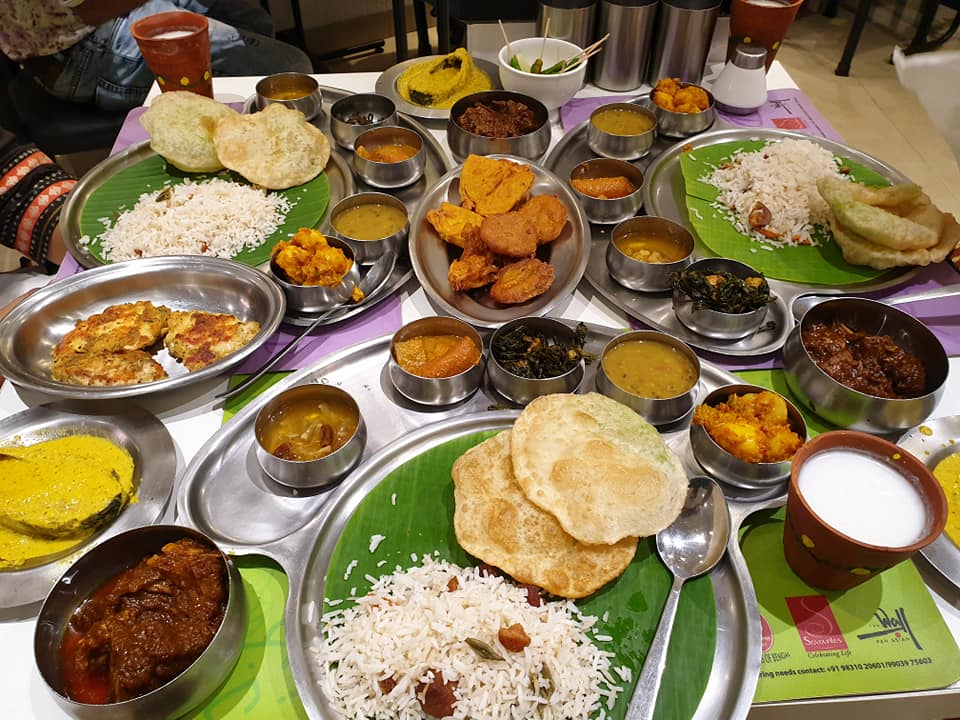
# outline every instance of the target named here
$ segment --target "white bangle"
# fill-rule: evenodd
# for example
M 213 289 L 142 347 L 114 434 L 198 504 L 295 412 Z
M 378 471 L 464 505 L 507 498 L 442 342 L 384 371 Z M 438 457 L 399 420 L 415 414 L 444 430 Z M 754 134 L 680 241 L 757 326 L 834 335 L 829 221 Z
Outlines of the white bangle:
M 68 8 L 75 8 L 79 6 L 85 2 L 85 0 L 60 0 L 63 7 Z

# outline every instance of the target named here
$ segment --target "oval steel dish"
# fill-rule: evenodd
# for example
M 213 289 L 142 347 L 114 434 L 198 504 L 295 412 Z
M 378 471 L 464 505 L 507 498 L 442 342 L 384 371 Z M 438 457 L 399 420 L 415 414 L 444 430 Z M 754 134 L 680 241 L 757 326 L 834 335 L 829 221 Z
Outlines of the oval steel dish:
M 458 406 L 432 409 L 408 401 L 393 388 L 388 373 L 391 335 L 385 335 L 340 351 L 309 368 L 298 371 L 253 400 L 200 449 L 184 473 L 176 510 L 183 523 L 205 532 L 227 552 L 240 555 L 259 554 L 279 561 L 291 582 L 285 618 L 288 652 L 298 689 L 311 718 L 325 718 L 321 695 L 309 663 L 309 644 L 316 627 L 308 621 L 310 604 L 322 598 L 322 587 L 329 555 L 342 527 L 363 496 L 393 468 L 439 442 L 461 435 L 503 426 L 516 416 L 515 411 L 488 412 L 489 405 L 504 402 L 488 385 Z M 368 422 L 368 441 L 363 464 L 346 479 L 330 504 L 331 494 L 298 495 L 266 479 L 255 460 L 253 427 L 257 413 L 272 397 L 290 387 L 307 382 L 330 383 L 351 393 Z M 760 664 L 760 623 L 756 600 L 748 572 L 734 543 L 729 560 L 724 560 L 711 576 L 717 604 L 718 629 L 716 651 L 709 681 L 694 719 L 745 718 L 751 703 Z M 664 438 L 683 458 L 688 472 L 696 468 L 684 426 L 668 428 Z M 701 393 L 739 380 L 713 364 L 702 362 Z M 590 324 L 586 350 L 597 354 L 618 331 Z M 596 363 L 587 366 L 582 389 L 594 389 Z M 740 517 L 765 505 L 745 496 Z
M 394 102 L 399 113 L 405 113 L 422 119 L 447 119 L 450 115 L 450 108 L 434 108 L 417 105 L 408 101 L 399 94 L 396 87 L 397 80 L 402 73 L 415 64 L 443 57 L 442 55 L 429 56 L 412 58 L 394 65 L 381 73 L 376 80 L 375 89 L 376 93 L 386 96 Z M 474 57 L 474 65 L 488 76 L 491 82 L 491 89 L 496 90 L 502 87 L 499 77 L 499 67 L 494 63 Z
M 914 455 L 932 470 L 945 458 L 960 451 L 960 414 L 928 420 L 902 435 L 897 444 Z M 946 533 L 942 533 L 934 542 L 920 551 L 924 558 L 956 587 L 960 590 L 960 548 Z
M 449 287 L 448 274 L 450 262 L 459 257 L 460 249 L 443 242 L 426 218 L 427 211 L 438 208 L 443 201 L 459 205 L 459 167 L 445 175 L 424 195 L 410 222 L 409 251 L 414 271 L 429 299 L 444 312 L 479 327 L 491 328 L 520 317 L 545 314 L 563 300 L 571 297 L 588 263 L 590 230 L 581 207 L 569 187 L 552 173 L 531 161 L 512 156 L 493 155 L 489 158 L 504 159 L 529 166 L 536 177 L 530 195 L 555 194 L 567 209 L 568 217 L 567 225 L 556 240 L 540 247 L 541 258 L 549 261 L 554 268 L 555 280 L 547 292 L 526 302 L 513 305 L 502 305 L 492 300 L 486 291 L 455 292 Z
M 99 400 L 130 397 L 178 389 L 210 379 L 239 364 L 271 336 L 282 320 L 285 304 L 281 289 L 259 270 L 233 261 L 195 256 L 166 256 L 128 261 L 104 266 L 69 277 L 42 288 L 15 307 L 0 323 L 0 374 L 20 386 L 62 397 Z M 60 382 L 50 378 L 51 352 L 64 335 L 71 330 L 76 322 L 103 311 L 108 305 L 146 300 L 178 310 L 193 310 L 232 314 L 245 321 L 257 320 L 261 330 L 243 348 L 193 373 L 172 361 L 164 363 L 167 370 L 178 374 L 158 381 L 132 385 L 91 387 Z
M 105 438 L 128 451 L 134 460 L 134 475 L 138 500 L 127 505 L 116 519 L 100 531 L 78 543 L 77 547 L 63 556 L 44 564 L 21 570 L 0 571 L 0 608 L 20 606 L 39 601 L 45 596 L 65 570 L 86 550 L 119 533 L 138 527 L 153 524 L 159 520 L 168 502 L 177 471 L 177 454 L 173 441 L 165 427 L 154 415 L 130 403 L 106 405 L 62 401 L 34 407 L 0 420 L 0 445 L 28 445 L 68 435 L 87 434 Z

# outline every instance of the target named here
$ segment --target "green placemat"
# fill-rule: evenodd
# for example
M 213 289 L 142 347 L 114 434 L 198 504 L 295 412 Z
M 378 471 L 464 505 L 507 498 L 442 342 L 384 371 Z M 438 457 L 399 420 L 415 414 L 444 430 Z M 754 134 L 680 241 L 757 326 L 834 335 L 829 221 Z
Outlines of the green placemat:
M 808 586 L 793 573 L 783 555 L 783 509 L 774 516 L 744 529 L 740 540 L 754 582 L 761 611 L 763 631 L 763 654 L 755 702 L 762 702 L 836 696 L 924 690 L 948 686 L 960 679 L 960 650 L 912 562 L 903 562 L 859 586 L 843 592 L 822 591 Z
M 378 577 L 385 571 L 376 564 L 387 559 L 386 567 L 411 566 L 411 552 L 420 556 L 438 550 L 441 558 L 465 567 L 476 563 L 457 543 L 453 526 L 454 503 L 451 470 L 454 461 L 468 449 L 496 433 L 484 432 L 453 440 L 436 447 L 401 466 L 376 486 L 360 503 L 340 537 L 332 555 L 325 590 L 325 597 L 345 599 L 365 594 L 370 586 L 364 576 Z M 613 666 L 626 665 L 631 669 L 634 682 L 629 683 L 608 717 L 623 718 L 673 579 L 657 556 L 651 537 L 641 541 L 634 559 L 620 578 L 577 604 L 585 613 L 608 620 L 598 622 L 599 632 L 614 639 L 595 644 L 617 656 L 610 661 Z M 661 720 L 687 720 L 693 716 L 711 672 L 716 634 L 716 609 L 710 578 L 704 577 L 685 583 L 670 646 L 669 662 L 658 699 L 655 717 Z M 377 533 L 386 537 L 373 553 L 369 552 L 370 538 Z
M 786 281 L 812 284 L 833 285 L 862 283 L 891 273 L 850 264 L 843 260 L 841 252 L 827 228 L 814 234 L 820 243 L 817 247 L 786 247 L 769 250 L 764 244 L 746 237 L 737 230 L 727 212 L 712 205 L 719 195 L 719 189 L 699 179 L 710 174 L 715 167 L 728 160 L 738 149 L 747 152 L 763 148 L 767 143 L 761 140 L 745 140 L 694 148 L 692 152 L 681 153 L 680 163 L 686 189 L 686 200 L 690 221 L 702 242 L 717 255 L 737 260 L 753 267 L 769 277 Z M 869 185 L 890 185 L 883 176 L 857 163 L 841 158 L 842 163 L 851 169 L 850 175 L 854 180 Z
M 111 225 L 119 212 L 133 208 L 141 194 L 157 191 L 165 186 L 183 183 L 188 177 L 198 182 L 215 177 L 246 183 L 239 175 L 225 171 L 219 174 L 188 174 L 168 165 L 162 157 L 154 155 L 124 169 L 109 178 L 90 195 L 82 211 L 80 221 L 81 232 L 92 239 L 86 247 L 101 262 L 110 262 L 103 254 L 100 237 L 104 231 L 103 218 L 111 218 Z M 276 241 L 285 240 L 299 228 L 316 226 L 325 214 L 329 202 L 330 188 L 328 176 L 323 172 L 307 183 L 277 192 L 287 198 L 292 207 L 287 213 L 283 224 L 258 247 L 241 251 L 232 258 L 253 267 L 269 260 L 271 250 Z

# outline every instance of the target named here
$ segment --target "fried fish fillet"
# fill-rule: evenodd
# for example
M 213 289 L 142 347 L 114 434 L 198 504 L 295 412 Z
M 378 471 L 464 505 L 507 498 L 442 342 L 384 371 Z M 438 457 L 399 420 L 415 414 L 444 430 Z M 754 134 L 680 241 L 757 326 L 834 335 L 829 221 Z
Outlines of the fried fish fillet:
M 141 350 L 121 350 L 116 352 L 82 353 L 70 353 L 54 359 L 51 374 L 54 380 L 76 385 L 95 386 L 105 386 L 128 385 L 152 382 L 167 377 L 163 367 L 148 354 Z
M 484 562 L 498 567 L 519 582 L 533 584 L 562 597 L 577 598 L 589 595 L 622 573 L 634 556 L 637 546 L 637 537 L 626 537 L 611 545 L 582 543 L 565 532 L 555 517 L 536 506 L 522 493 L 514 475 L 511 454 L 511 432 L 507 430 L 470 449 L 454 463 L 452 471 L 455 504 L 454 525 L 457 540 L 464 549 Z
M 164 306 L 154 306 L 149 300 L 110 306 L 100 313 L 77 322 L 74 328 L 63 337 L 53 352 L 55 362 L 77 353 L 109 353 L 121 351 L 139 350 L 154 344 L 162 337 L 170 310 Z
M 550 264 L 535 258 L 527 258 L 504 266 L 500 271 L 495 282 L 490 289 L 490 295 L 495 301 L 505 304 L 515 304 L 525 302 L 546 292 L 554 282 L 554 270 Z
M 464 163 L 461 173 L 459 188 L 463 206 L 483 216 L 506 213 L 518 205 L 527 195 L 535 179 L 533 171 L 530 167 L 506 160 L 470 155 Z
M 192 372 L 203 368 L 243 347 L 260 331 L 260 324 L 255 321 L 241 321 L 233 315 L 194 311 L 172 311 L 169 316 L 165 345 L 172 356 L 181 361 Z
M 566 225 L 568 216 L 567 209 L 556 195 L 538 195 L 532 197 L 519 208 L 518 212 L 528 220 L 536 229 L 538 244 L 546 244 L 557 239 Z
M 438 209 L 432 209 L 428 211 L 426 216 L 428 221 L 434 228 L 443 241 L 454 245 L 463 248 L 465 243 L 465 236 L 466 228 L 470 226 L 480 227 L 484 217 L 467 209 L 444 201 Z

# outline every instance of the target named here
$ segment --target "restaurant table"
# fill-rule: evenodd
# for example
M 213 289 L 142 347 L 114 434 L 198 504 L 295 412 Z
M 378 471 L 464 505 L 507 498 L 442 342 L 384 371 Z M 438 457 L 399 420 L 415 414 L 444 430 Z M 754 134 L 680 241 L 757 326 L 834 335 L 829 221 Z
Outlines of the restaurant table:
M 773 703 L 753 706 L 749 717 L 755 720 L 790 720 L 815 717 L 822 720 L 868 717 L 872 720 L 937 719 L 960 716 L 960 683 L 943 690 Z M 33 634 L 38 604 L 0 611 L 0 692 L 8 717 L 18 720 L 55 720 L 68 717 L 55 704 L 33 661 Z M 227 386 L 226 376 L 180 390 L 132 400 L 160 418 L 174 438 L 178 459 L 178 476 L 201 447 L 222 425 L 223 405 L 213 397 Z M 594 293 L 584 280 L 565 304 L 554 309 L 551 314 L 615 328 L 630 327 L 631 320 Z M 916 562 L 954 638 L 960 638 L 960 592 L 936 574 L 921 558 Z M 56 399 L 6 382 L 0 388 L 0 417 Z M 414 277 L 400 290 L 400 309 L 403 323 L 417 318 L 437 314 Z M 242 102 L 251 95 L 258 77 L 214 78 L 216 98 L 226 102 Z M 378 73 L 315 75 L 320 84 L 355 92 L 372 92 Z M 934 416 L 960 414 L 960 382 L 949 384 Z M 768 75 L 768 88 L 779 90 L 798 88 L 780 63 L 775 61 Z M 711 361 L 733 370 L 770 365 L 770 359 L 728 358 L 713 355 Z M 423 121 L 430 130 L 446 147 L 445 121 Z M 950 359 L 951 375 L 955 378 L 960 371 L 960 351 L 955 351 Z M 552 117 L 553 144 L 564 134 L 555 111 Z M 584 87 L 578 98 L 612 94 L 593 87 Z M 61 276 L 78 270 L 69 257 L 61 270 Z M 132 141 L 122 132 L 115 150 Z M 173 521 L 175 501 L 171 501 L 165 520 Z M 320 338 L 310 336 L 303 341 L 306 346 L 319 342 Z M 367 338 L 350 336 L 354 343 Z M 150 97 L 159 94 L 155 84 Z M 856 138 L 847 139 L 855 147 Z M 941 278 L 930 282 L 950 282 Z

